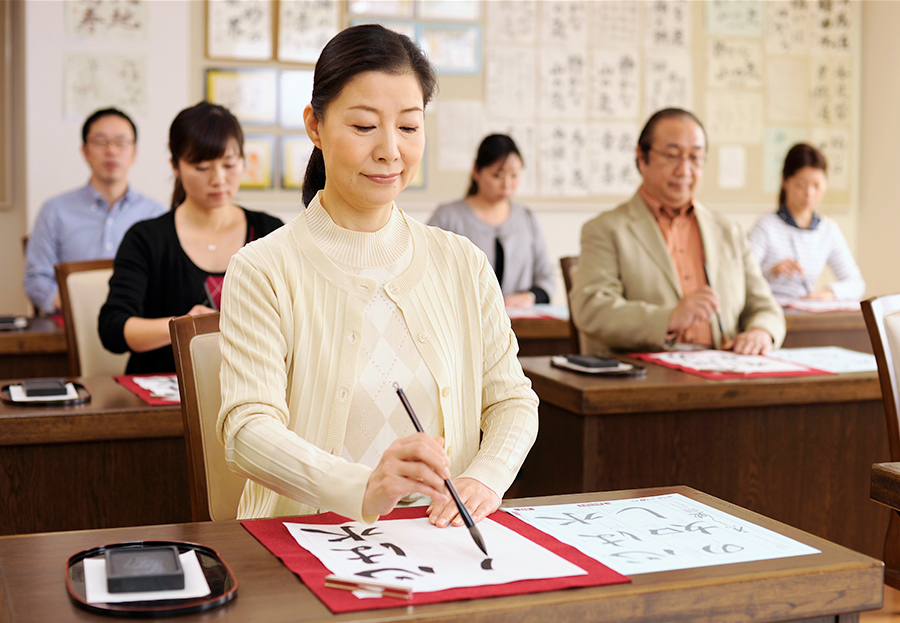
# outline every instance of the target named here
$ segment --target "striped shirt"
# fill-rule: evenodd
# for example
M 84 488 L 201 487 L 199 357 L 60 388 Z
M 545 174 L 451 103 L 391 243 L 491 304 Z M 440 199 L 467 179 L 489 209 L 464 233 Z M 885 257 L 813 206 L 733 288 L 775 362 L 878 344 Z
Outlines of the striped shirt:
M 774 212 L 761 217 L 749 235 L 750 243 L 776 298 L 781 302 L 792 299 L 802 298 L 813 290 L 826 264 L 830 267 L 838 280 L 827 285 L 837 299 L 850 300 L 859 300 L 865 292 L 865 282 L 844 237 L 837 224 L 830 218 L 819 215 L 820 223 L 813 229 L 803 229 L 787 223 Z M 796 274 L 773 276 L 772 269 L 785 260 L 791 258 L 796 259 L 803 269 L 803 275 Z

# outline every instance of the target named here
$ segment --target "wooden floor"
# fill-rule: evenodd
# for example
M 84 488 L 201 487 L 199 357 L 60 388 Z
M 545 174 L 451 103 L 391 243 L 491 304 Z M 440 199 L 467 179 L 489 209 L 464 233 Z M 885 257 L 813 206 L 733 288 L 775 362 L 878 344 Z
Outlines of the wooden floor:
M 881 610 L 875 611 L 864 612 L 860 614 L 860 623 L 900 623 L 900 591 L 887 586 L 884 586 L 884 603 Z

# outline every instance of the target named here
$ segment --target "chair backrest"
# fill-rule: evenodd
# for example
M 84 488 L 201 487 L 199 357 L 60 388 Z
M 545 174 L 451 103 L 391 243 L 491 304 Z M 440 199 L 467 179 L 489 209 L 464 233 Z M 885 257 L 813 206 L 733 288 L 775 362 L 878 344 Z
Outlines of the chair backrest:
M 100 310 L 107 298 L 109 287 L 108 283 L 113 271 L 113 259 L 102 259 L 89 261 L 61 263 L 55 267 L 67 340 L 70 374 L 74 376 L 99 376 L 123 374 L 130 354 L 115 354 L 106 350 L 101 343 L 98 331 L 98 318 Z
M 216 421 L 221 403 L 219 373 L 221 354 L 219 343 L 219 313 L 194 316 L 184 316 L 172 319 L 169 324 L 180 391 L 192 509 L 193 521 L 219 521 L 235 518 L 246 479 L 231 471 L 226 462 L 224 449 L 216 437 Z
M 570 294 L 572 286 L 572 280 L 571 273 L 573 268 L 578 264 L 579 256 L 566 256 L 560 258 L 560 263 L 563 275 L 569 310 L 569 317 L 571 340 L 571 352 L 575 354 L 581 353 L 580 335 L 573 319 Z
M 861 306 L 876 360 L 886 416 L 889 444 L 892 461 L 900 461 L 900 403 L 897 384 L 898 372 L 895 367 L 900 361 L 900 293 L 867 299 L 861 302 Z

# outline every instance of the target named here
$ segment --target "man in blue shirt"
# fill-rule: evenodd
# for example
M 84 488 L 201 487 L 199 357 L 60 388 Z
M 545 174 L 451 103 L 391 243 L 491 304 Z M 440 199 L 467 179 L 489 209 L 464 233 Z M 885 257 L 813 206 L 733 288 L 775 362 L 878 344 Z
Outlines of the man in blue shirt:
M 25 291 L 35 305 L 47 314 L 59 311 L 60 302 L 54 267 L 58 263 L 107 258 L 113 258 L 126 231 L 136 222 L 155 217 L 166 211 L 163 205 L 128 188 L 128 173 L 136 158 L 136 126 L 126 114 L 114 108 L 96 111 L 85 121 L 82 131 L 82 152 L 93 174 L 86 186 L 50 199 L 41 208 L 28 241 L 24 282 Z

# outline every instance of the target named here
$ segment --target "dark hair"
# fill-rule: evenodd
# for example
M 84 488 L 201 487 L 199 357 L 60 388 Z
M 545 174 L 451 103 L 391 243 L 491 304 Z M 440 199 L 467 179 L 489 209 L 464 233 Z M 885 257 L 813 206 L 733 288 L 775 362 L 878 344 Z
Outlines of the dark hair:
M 678 108 L 667 108 L 655 112 L 647 121 L 638 139 L 638 146 L 642 155 L 645 164 L 649 162 L 649 152 L 653 144 L 655 130 L 658 123 L 666 119 L 680 118 L 690 120 L 696 123 L 700 128 L 703 133 L 704 138 L 704 142 L 708 144 L 707 136 L 702 123 L 694 114 L 686 110 Z
M 478 149 L 474 167 L 475 171 L 480 171 L 484 168 L 492 165 L 498 162 L 505 162 L 509 156 L 514 154 L 522 161 L 522 157 L 515 143 L 511 137 L 501 134 L 493 134 L 484 138 Z M 473 176 L 470 182 L 470 185 L 466 196 L 472 196 L 478 193 L 478 186 Z
M 782 172 L 782 185 L 779 197 L 779 207 L 785 204 L 786 198 L 786 193 L 783 186 L 784 182 L 793 176 L 801 169 L 807 167 L 811 167 L 822 170 L 827 175 L 827 160 L 820 150 L 813 146 L 805 143 L 798 143 L 793 146 L 786 155 Z
M 137 141 L 137 132 L 136 127 L 132 119 L 125 113 L 113 107 L 109 108 L 98 110 L 91 114 L 84 123 L 82 129 L 82 135 L 83 143 L 86 144 L 91 127 L 94 123 L 104 117 L 111 116 L 117 116 L 123 119 L 129 123 L 133 131 L 135 142 Z
M 376 24 L 367 24 L 348 28 L 335 35 L 323 49 L 315 66 L 311 106 L 316 118 L 321 121 L 329 104 L 337 98 L 348 83 L 359 74 L 371 71 L 378 71 L 398 75 L 409 73 L 416 76 L 423 94 L 423 105 L 427 105 L 434 93 L 437 85 L 437 79 L 433 68 L 419 47 L 407 37 Z M 324 188 L 326 176 L 323 154 L 319 148 L 314 147 L 304 176 L 302 198 L 304 204 L 308 205 L 317 192 Z
M 173 167 L 177 167 L 181 161 L 192 164 L 216 159 L 225 155 L 230 139 L 238 143 L 239 155 L 243 158 L 243 148 L 244 138 L 240 124 L 233 114 L 225 107 L 205 101 L 201 102 L 178 113 L 171 125 L 169 133 L 169 146 Z M 176 175 L 171 205 L 172 210 L 182 203 L 186 197 L 180 178 Z

